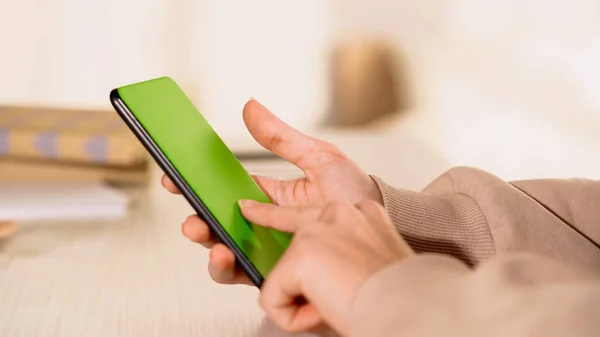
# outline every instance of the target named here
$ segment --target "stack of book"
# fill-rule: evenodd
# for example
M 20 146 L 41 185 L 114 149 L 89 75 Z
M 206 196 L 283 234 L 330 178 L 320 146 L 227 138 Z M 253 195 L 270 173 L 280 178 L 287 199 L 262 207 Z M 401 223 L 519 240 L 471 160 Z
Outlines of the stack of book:
M 24 182 L 28 183 L 45 182 L 99 182 L 117 184 L 146 184 L 148 175 L 148 157 L 144 149 L 130 132 L 125 124 L 114 111 L 103 111 L 31 107 L 18 107 L 0 106 L 0 183 L 13 182 Z

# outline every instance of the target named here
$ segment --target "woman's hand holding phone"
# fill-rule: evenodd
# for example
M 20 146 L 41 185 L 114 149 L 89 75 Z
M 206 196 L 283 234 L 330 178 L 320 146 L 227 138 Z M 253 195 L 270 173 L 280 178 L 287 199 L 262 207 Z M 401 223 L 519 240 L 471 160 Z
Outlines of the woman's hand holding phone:
M 371 177 L 361 169 L 332 144 L 310 137 L 287 125 L 256 100 L 252 99 L 244 105 L 243 114 L 244 121 L 250 133 L 258 143 L 270 151 L 300 168 L 305 174 L 304 178 L 282 181 L 271 178 L 258 176 L 253 177 L 258 184 L 274 204 L 282 206 L 307 206 L 322 205 L 344 199 L 352 203 L 367 201 L 382 203 L 382 197 L 378 187 Z M 216 242 L 207 225 L 197 215 L 191 215 L 183 223 L 182 232 L 189 239 L 210 249 L 209 273 L 216 282 L 224 284 L 252 284 L 243 271 L 236 269 L 234 254 L 224 245 Z M 172 193 L 180 194 L 168 177 L 163 176 L 162 183 L 165 188 Z
M 260 292 L 259 303 L 276 325 L 291 333 L 310 331 L 321 333 L 329 328 L 345 337 L 348 333 L 351 322 L 351 311 L 355 297 L 361 287 L 371 276 L 388 266 L 415 254 L 407 243 L 400 237 L 381 204 L 374 201 L 351 203 L 347 201 L 339 201 L 319 206 L 280 206 L 243 200 L 240 204 L 244 217 L 255 224 L 280 231 L 294 233 L 294 239 L 265 281 Z

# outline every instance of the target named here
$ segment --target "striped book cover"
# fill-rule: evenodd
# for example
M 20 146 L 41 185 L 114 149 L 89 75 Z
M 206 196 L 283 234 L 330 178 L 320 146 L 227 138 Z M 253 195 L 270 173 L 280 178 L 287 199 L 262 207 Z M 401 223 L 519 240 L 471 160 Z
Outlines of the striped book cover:
M 0 185 L 4 183 L 64 183 L 68 182 L 73 183 L 105 183 L 121 185 L 146 186 L 150 181 L 150 169 L 149 165 L 120 167 L 99 165 L 65 163 L 58 161 L 44 161 L 12 159 L 7 158 L 3 159 L 0 158 Z
M 0 107 L 0 156 L 7 156 L 20 158 L 43 159 L 61 161 L 90 163 L 108 165 L 138 165 L 145 162 L 148 158 L 143 148 L 131 133 L 125 124 L 115 112 L 109 111 L 86 111 L 71 109 L 67 109 L 20 107 Z

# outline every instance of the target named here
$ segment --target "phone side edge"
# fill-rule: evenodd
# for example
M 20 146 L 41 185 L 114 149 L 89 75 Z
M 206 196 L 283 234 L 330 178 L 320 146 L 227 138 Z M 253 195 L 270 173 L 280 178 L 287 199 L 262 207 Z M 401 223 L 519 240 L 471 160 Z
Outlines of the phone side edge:
M 121 98 L 117 88 L 110 91 L 110 100 L 113 107 L 134 134 L 143 145 L 166 175 L 170 178 L 188 202 L 198 214 L 207 224 L 219 241 L 223 243 L 231 249 L 235 256 L 237 261 L 252 282 L 260 289 L 264 279 L 248 258 L 235 243 L 202 202 L 191 189 L 182 177 L 135 117 Z

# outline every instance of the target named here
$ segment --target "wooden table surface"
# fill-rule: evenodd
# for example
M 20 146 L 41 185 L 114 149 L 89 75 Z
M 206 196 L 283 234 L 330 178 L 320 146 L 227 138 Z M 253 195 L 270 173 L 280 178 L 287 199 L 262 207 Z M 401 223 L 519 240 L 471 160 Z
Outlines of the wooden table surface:
M 0 241 L 0 335 L 4 337 L 55 336 L 66 337 L 97 336 L 108 337 L 115 336 L 172 337 L 227 336 L 271 337 L 287 335 L 267 321 L 257 304 L 258 290 L 247 286 L 223 286 L 213 283 L 206 271 L 207 251 L 202 247 L 190 242 L 181 235 L 180 224 L 192 210 L 182 198 L 165 193 L 158 185 L 158 173 L 153 185 L 134 198 L 130 213 L 126 219 L 115 221 L 77 221 L 22 223 L 18 232 Z
M 246 286 L 225 286 L 214 284 L 207 272 L 207 250 L 183 238 L 180 229 L 181 223 L 192 211 L 182 197 L 170 195 L 159 186 L 160 172 L 155 168 L 153 184 L 134 198 L 128 218 L 115 221 L 74 221 L 22 223 L 18 232 L 0 241 L 0 337 L 54 336 L 67 337 L 113 337 L 167 337 L 232 336 L 265 337 L 288 336 L 266 320 L 257 303 L 258 289 Z M 394 142 L 378 137 L 364 137 L 357 139 L 348 135 L 330 139 L 339 145 L 367 171 L 381 176 L 397 186 L 418 188 L 444 169 L 447 163 L 431 160 L 429 152 L 410 142 Z M 249 172 L 284 178 L 296 177 L 300 172 L 285 162 L 245 162 Z M 384 155 L 391 153 L 386 145 L 395 151 L 394 156 Z

